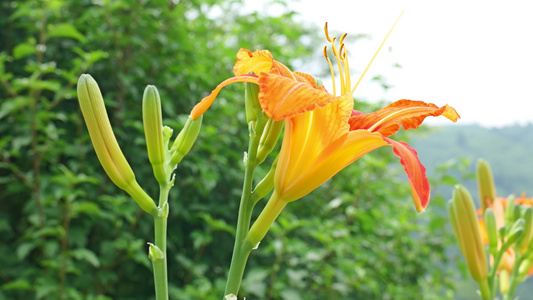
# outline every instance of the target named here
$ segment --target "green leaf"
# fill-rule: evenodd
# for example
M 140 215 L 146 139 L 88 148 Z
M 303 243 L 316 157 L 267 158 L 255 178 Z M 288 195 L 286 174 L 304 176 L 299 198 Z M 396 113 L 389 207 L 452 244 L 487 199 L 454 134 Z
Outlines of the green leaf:
M 32 54 L 36 53 L 36 50 L 35 45 L 33 45 L 29 43 L 21 43 L 23 44 L 18 44 L 13 50 L 13 57 L 16 59 L 20 59 Z
M 73 25 L 65 23 L 60 23 L 62 24 L 50 25 L 48 28 L 48 35 L 49 37 L 72 38 L 77 40 L 83 43 L 86 43 L 86 39 Z
M 20 261 L 23 261 L 30 253 L 36 246 L 36 244 L 34 243 L 22 243 L 17 249 L 16 251 L 17 257 Z
M 70 251 L 70 255 L 75 258 L 79 260 L 83 260 L 86 261 L 95 267 L 99 267 L 100 266 L 100 262 L 98 258 L 95 254 L 95 253 L 87 249 L 79 248 L 81 249 L 77 249 Z
M 19 279 L 12 281 L 2 285 L 1 289 L 4 290 L 31 290 L 32 288 L 31 284 L 27 281 L 23 279 Z

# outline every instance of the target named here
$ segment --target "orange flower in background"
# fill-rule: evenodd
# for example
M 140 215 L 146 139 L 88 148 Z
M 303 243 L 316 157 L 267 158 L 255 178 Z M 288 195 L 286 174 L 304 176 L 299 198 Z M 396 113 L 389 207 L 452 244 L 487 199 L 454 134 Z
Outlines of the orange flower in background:
M 509 200 L 506 198 L 500 197 L 496 197 L 493 202 L 486 207 L 493 210 L 496 220 L 497 231 L 505 225 L 505 209 Z M 516 255 L 515 253 L 516 249 L 512 245 L 505 253 L 502 258 L 500 265 L 498 266 L 498 270 L 506 270 L 510 273 L 512 272 Z M 482 240 L 485 245 L 489 244 L 488 236 L 483 217 L 484 212 L 481 208 L 477 210 L 478 218 L 478 223 Z M 524 192 L 519 198 L 515 198 L 514 201 L 515 205 L 533 206 L 533 198 L 527 198 Z M 528 271 L 527 276 L 533 275 L 533 266 Z M 494 258 L 491 255 L 490 261 L 492 266 Z M 522 253 L 527 246 L 525 244 L 524 249 L 520 249 L 519 252 Z

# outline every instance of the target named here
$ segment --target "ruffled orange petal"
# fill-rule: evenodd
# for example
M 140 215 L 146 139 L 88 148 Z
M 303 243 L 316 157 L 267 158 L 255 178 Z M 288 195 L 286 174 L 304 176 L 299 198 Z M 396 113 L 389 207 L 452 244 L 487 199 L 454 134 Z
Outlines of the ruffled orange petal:
M 259 74 L 259 72 L 269 72 L 272 68 L 274 61 L 273 57 L 268 50 L 257 50 L 253 52 L 243 48 L 241 48 L 237 54 L 237 60 L 233 68 L 235 76 L 245 75 L 251 72 L 255 74 Z
M 398 131 L 401 125 L 405 129 L 417 129 L 427 116 L 444 116 L 455 123 L 460 117 L 454 109 L 447 105 L 440 108 L 432 103 L 427 103 L 420 101 L 413 101 L 404 99 L 395 102 L 375 112 L 367 114 L 361 114 L 353 116 L 349 121 L 351 130 L 360 129 L 366 129 L 375 132 L 379 132 L 386 137 L 390 136 Z
M 412 194 L 416 209 L 420 212 L 426 208 L 429 203 L 430 195 L 430 185 L 425 173 L 426 169 L 425 168 L 418 159 L 417 152 L 404 142 L 398 142 L 388 138 L 384 137 L 382 138 L 393 147 L 394 154 L 401 158 L 401 163 L 403 166 L 410 182 Z
M 324 91 L 323 87 L 317 87 L 309 82 L 310 78 L 295 74 L 304 81 L 300 82 L 280 75 L 269 73 L 261 73 L 259 76 L 259 84 L 260 88 L 259 99 L 261 106 L 267 115 L 277 121 L 289 118 L 297 114 L 313 110 L 317 108 L 325 106 L 338 98 Z
M 218 94 L 222 88 L 230 84 L 238 82 L 243 82 L 243 83 L 247 82 L 251 83 L 258 84 L 258 80 L 257 76 L 253 75 L 240 75 L 242 76 L 233 77 L 226 80 L 221 83 L 212 91 L 210 95 L 204 98 L 197 104 L 195 106 L 192 110 L 190 116 L 194 121 L 201 116 L 212 104 Z

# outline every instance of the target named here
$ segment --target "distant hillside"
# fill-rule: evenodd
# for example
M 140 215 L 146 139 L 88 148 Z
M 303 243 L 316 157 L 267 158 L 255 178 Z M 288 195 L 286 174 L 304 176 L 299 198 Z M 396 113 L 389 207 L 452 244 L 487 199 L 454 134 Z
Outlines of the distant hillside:
M 419 131 L 413 131 L 410 144 L 416 149 L 430 176 L 434 173 L 436 167 L 452 159 L 469 158 L 472 162 L 470 169 L 474 173 L 476 161 L 480 158 L 487 160 L 491 165 L 495 178 L 498 196 L 506 196 L 512 193 L 519 194 L 525 191 L 528 196 L 533 196 L 533 123 L 526 126 L 512 126 L 500 128 L 488 128 L 475 125 L 463 125 L 455 124 L 450 126 L 434 127 Z M 477 195 L 475 180 L 466 184 L 473 196 Z

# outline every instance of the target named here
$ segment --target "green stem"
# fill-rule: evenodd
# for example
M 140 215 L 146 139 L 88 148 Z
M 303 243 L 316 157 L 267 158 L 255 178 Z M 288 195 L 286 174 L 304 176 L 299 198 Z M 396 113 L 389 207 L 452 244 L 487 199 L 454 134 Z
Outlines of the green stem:
M 510 278 L 510 286 L 507 292 L 503 296 L 503 300 L 508 300 L 512 299 L 518 284 L 522 281 L 523 277 L 518 275 L 519 268 L 523 261 L 525 257 L 526 256 L 520 255 L 517 250 L 515 261 L 512 272 Z
M 280 201 L 279 197 L 275 191 L 269 200 L 267 204 L 257 219 L 252 226 L 248 234 L 247 239 L 248 242 L 253 245 L 257 245 L 264 237 L 273 223 L 279 215 L 288 202 Z
M 251 218 L 254 205 L 250 197 L 252 193 L 253 177 L 256 166 L 256 161 L 258 146 L 267 119 L 263 117 L 259 117 L 255 126 L 250 126 L 250 137 L 247 155 L 242 193 L 239 208 L 236 235 L 235 242 L 224 296 L 225 295 L 237 295 L 239 290 L 247 260 L 255 245 L 245 241 L 250 227 Z
M 159 201 L 158 214 L 154 214 L 155 246 L 161 251 L 162 257 L 152 257 L 152 260 L 155 286 L 156 300 L 168 300 L 168 286 L 167 263 L 167 254 L 166 247 L 167 229 L 168 207 L 168 197 L 170 185 L 160 185 L 160 197 Z

